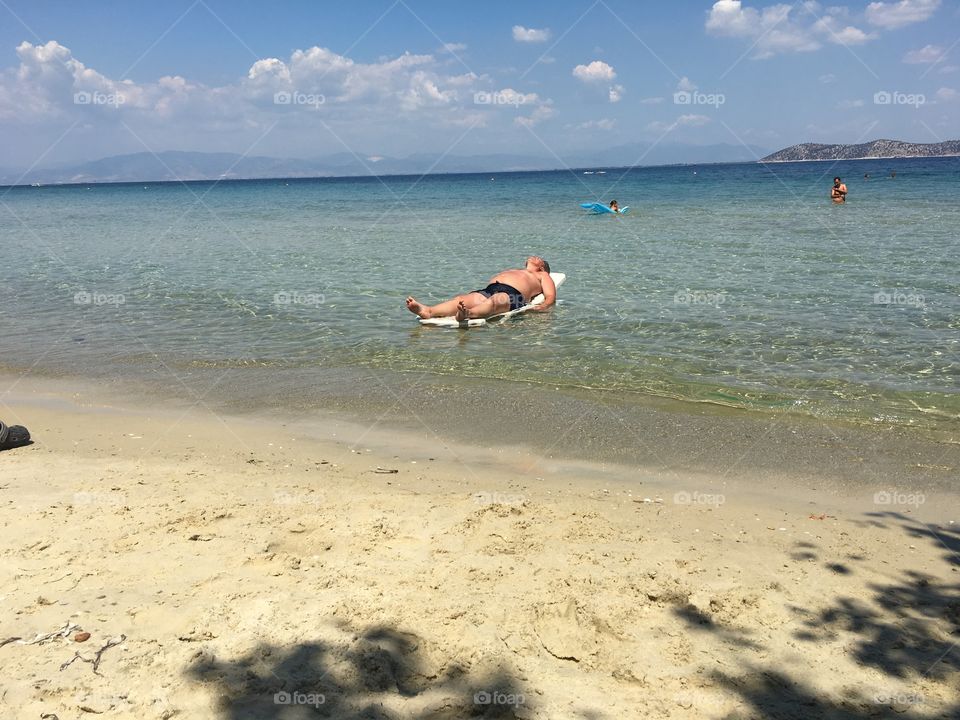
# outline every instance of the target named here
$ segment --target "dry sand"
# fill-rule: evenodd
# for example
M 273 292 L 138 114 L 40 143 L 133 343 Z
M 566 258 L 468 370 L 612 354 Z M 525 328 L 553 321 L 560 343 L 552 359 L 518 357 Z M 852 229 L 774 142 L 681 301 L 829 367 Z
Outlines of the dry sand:
M 565 465 L 531 454 L 386 442 L 349 426 L 318 428 L 110 405 L 101 400 L 24 383 L 2 398 L 0 418 L 29 425 L 37 443 L 0 454 L 0 639 L 21 637 L 0 647 L 0 718 L 464 718 L 473 716 L 536 718 L 940 718 L 960 716 L 960 518 L 955 495 L 873 498 L 875 488 L 817 493 L 798 487 L 741 488 L 735 479 L 699 475 L 651 477 L 624 469 Z M 24 644 L 72 624 L 68 636 Z

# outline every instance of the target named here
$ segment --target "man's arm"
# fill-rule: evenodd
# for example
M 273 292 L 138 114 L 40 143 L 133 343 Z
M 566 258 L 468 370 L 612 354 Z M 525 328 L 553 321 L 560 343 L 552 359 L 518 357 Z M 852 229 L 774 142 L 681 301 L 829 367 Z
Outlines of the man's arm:
M 544 302 L 532 308 L 537 311 L 545 311 L 556 303 L 556 287 L 554 282 L 549 273 L 543 272 L 541 275 L 541 291 L 544 297 Z

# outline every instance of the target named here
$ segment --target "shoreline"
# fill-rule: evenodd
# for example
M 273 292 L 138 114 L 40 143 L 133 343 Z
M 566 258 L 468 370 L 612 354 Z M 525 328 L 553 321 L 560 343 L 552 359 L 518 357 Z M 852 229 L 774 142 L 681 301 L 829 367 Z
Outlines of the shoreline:
M 0 453 L 0 573 L 7 612 L 0 620 L 0 637 L 33 638 L 73 623 L 92 635 L 85 645 L 63 637 L 32 645 L 13 642 L 0 647 L 4 687 L 0 706 L 19 716 L 97 712 L 124 718 L 275 718 L 280 710 L 294 717 L 460 718 L 481 715 L 519 718 L 618 717 L 684 718 L 872 716 L 893 712 L 911 720 L 942 718 L 960 709 L 960 659 L 950 654 L 955 637 L 960 504 L 952 491 L 879 503 L 850 484 L 772 479 L 758 486 L 747 472 L 646 474 L 607 463 L 561 461 L 522 447 L 464 446 L 341 421 L 224 415 L 186 405 L 133 404 L 107 387 L 64 389 L 29 377 L 0 397 L 4 420 L 28 425 L 36 444 Z M 82 661 L 57 671 L 78 649 L 85 658 L 113 640 L 96 675 Z M 314 706 L 279 708 L 276 697 L 297 702 Z
M 305 378 L 292 371 L 265 379 L 252 368 L 174 389 L 140 381 L 29 375 L 0 371 L 0 387 L 14 387 L 14 395 L 21 403 L 45 396 L 57 402 L 69 397 L 96 406 L 149 407 L 178 414 L 198 407 L 214 418 L 225 416 L 299 427 L 307 436 L 324 437 L 335 424 L 392 447 L 398 437 L 414 445 L 455 445 L 472 455 L 509 452 L 567 462 L 585 462 L 617 469 L 616 475 L 629 478 L 639 471 L 649 476 L 668 477 L 676 473 L 739 474 L 755 484 L 827 481 L 835 486 L 879 490 L 892 486 L 950 492 L 960 463 L 960 438 L 953 432 L 935 432 L 887 425 L 877 428 L 839 420 L 830 421 L 797 413 L 752 411 L 711 403 L 697 403 L 649 395 L 639 397 L 514 381 L 375 371 L 352 367 L 332 374 L 318 388 L 315 377 Z M 9 400 L 10 392 L 0 395 L 0 401 Z

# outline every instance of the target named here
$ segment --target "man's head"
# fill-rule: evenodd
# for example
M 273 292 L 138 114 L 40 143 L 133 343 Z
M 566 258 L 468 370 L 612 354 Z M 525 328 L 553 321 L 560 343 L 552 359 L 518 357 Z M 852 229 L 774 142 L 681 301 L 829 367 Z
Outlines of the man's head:
M 618 207 L 618 203 L 616 200 L 612 200 L 609 205 L 612 208 L 616 208 Z
M 549 263 L 539 256 L 529 256 L 526 262 L 526 269 L 535 272 L 550 272 L 550 267 Z
M 841 184 L 841 178 L 839 177 L 835 177 L 834 180 L 834 185 L 838 186 L 839 185 Z

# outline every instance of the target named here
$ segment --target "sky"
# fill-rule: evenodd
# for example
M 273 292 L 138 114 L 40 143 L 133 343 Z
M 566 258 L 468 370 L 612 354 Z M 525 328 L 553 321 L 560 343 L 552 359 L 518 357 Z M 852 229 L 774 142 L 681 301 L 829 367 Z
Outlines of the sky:
M 48 167 L 132 152 L 186 150 L 304 158 L 347 152 L 369 160 L 420 153 L 466 155 L 509 153 L 548 156 L 636 142 L 751 145 L 773 150 L 801 142 L 866 142 L 880 137 L 927 143 L 960 138 L 960 4 L 951 0 L 901 0 L 832 4 L 817 2 L 590 0 L 356 0 L 349 2 L 166 0 L 162 3 L 0 0 L 0 168 Z

